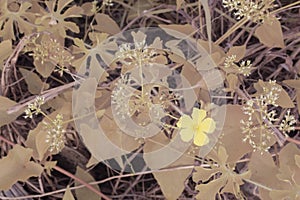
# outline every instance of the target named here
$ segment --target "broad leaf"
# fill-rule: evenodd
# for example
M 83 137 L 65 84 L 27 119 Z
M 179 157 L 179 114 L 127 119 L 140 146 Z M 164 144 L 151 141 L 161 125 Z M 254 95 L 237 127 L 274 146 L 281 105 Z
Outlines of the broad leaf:
M 277 180 L 275 176 L 278 172 L 278 170 L 270 154 L 269 153 L 265 153 L 261 154 L 260 152 L 254 152 L 251 157 L 250 163 L 249 164 L 249 168 L 252 172 L 251 180 L 255 181 L 259 183 L 264 183 L 265 186 L 273 188 L 278 188 L 280 185 Z
M 1 38 L 2 36 L 4 40 L 11 39 L 16 40 L 15 35 L 16 31 L 22 34 L 25 33 L 25 36 L 26 35 L 30 34 L 34 27 L 33 23 L 34 19 L 34 13 L 30 13 L 29 10 L 32 4 L 28 2 L 23 2 L 21 5 L 14 1 L 2 0 L 0 2 L 1 5 L 0 10 L 1 15 L 0 18 L 0 32 Z M 16 9 L 12 10 L 9 10 L 13 7 Z M 14 30 L 15 26 L 15 24 L 17 29 L 19 30 Z
M 246 154 L 252 151 L 252 147 L 250 146 L 248 142 L 243 142 L 243 138 L 245 137 L 242 132 L 240 120 L 248 120 L 246 115 L 243 113 L 242 106 L 238 105 L 226 105 L 226 116 L 224 125 L 222 131 L 222 133 L 219 139 L 219 143 L 225 147 L 228 154 L 228 157 L 227 162 L 230 163 L 234 163 L 240 159 Z
M 189 24 L 185 24 L 181 25 L 177 24 L 172 24 L 168 25 L 160 24 L 159 27 L 161 28 L 169 34 L 175 37 L 176 38 L 182 38 L 182 35 L 183 34 L 191 37 L 195 32 L 196 34 L 196 29 L 192 26 Z M 183 33 L 181 34 L 177 34 L 179 33 Z
M 68 185 L 67 187 L 62 200 L 75 200 L 75 198 L 74 198 L 72 193 Z
M 244 173 L 238 174 L 233 171 L 234 166 L 228 164 L 228 154 L 223 146 L 219 146 L 218 151 L 214 150 L 207 156 L 218 164 L 212 164 L 210 168 L 205 168 L 201 166 L 198 166 L 195 168 L 196 170 L 193 175 L 193 179 L 197 184 L 201 180 L 202 183 L 195 187 L 199 190 L 199 194 L 197 195 L 197 199 L 215 199 L 215 196 L 225 192 L 227 192 L 235 194 L 237 198 L 241 198 L 239 186 L 244 184 L 243 179 L 250 177 L 250 171 L 242 172 Z M 203 182 L 207 182 L 209 178 L 215 175 L 216 173 L 220 173 L 220 175 L 217 179 L 213 180 L 208 183 L 204 184 Z
M 226 179 L 225 177 L 221 177 L 223 178 L 216 179 L 206 184 L 200 184 L 196 186 L 196 190 L 200 191 L 199 192 L 196 197 L 197 200 L 215 200 L 217 195 L 219 194 L 221 189 L 226 183 Z
M 181 141 L 180 137 L 174 137 L 172 141 L 162 133 L 164 132 L 160 132 L 154 136 L 146 139 L 144 147 L 144 155 L 143 155 L 146 165 L 152 169 L 157 169 L 167 167 L 174 167 L 179 166 L 193 165 L 194 161 L 194 154 L 188 154 L 184 151 L 187 149 Z M 176 169 L 172 169 L 169 171 L 158 172 L 152 173 L 159 184 L 166 199 L 175 200 L 180 196 L 184 189 L 184 183 L 187 178 L 192 171 L 193 167 L 188 169 L 182 169 L 178 170 Z M 176 177 L 176 181 L 174 181 L 174 177 Z
M 95 193 L 89 189 L 85 187 L 84 188 L 76 189 L 75 191 L 77 199 L 84 199 L 88 197 L 89 200 L 98 200 L 99 198 L 99 196 Z M 79 167 L 77 165 L 76 172 L 75 176 L 79 178 L 87 183 L 95 181 L 93 177 L 90 174 Z M 93 187 L 97 190 L 99 190 L 100 189 L 96 186 L 98 185 L 95 185 L 91 187 Z M 82 185 L 81 184 L 75 181 L 75 186 L 80 185 Z
M 231 47 L 227 53 L 227 56 L 230 56 L 235 55 L 236 57 L 235 62 L 239 62 L 240 60 L 244 58 L 246 51 L 246 45 L 241 45 L 243 46 L 235 46 Z
M 38 31 L 45 31 L 54 33 L 58 33 L 62 38 L 66 38 L 66 32 L 67 30 L 71 30 L 72 32 L 79 33 L 79 28 L 76 24 L 76 23 L 70 21 L 66 21 L 66 19 L 78 17 L 81 17 L 82 12 L 83 14 L 83 9 L 77 6 L 66 7 L 72 2 L 74 1 L 71 0 L 54 0 L 50 1 L 46 1 L 45 3 L 46 5 L 45 9 L 44 7 L 40 7 L 40 13 L 41 11 L 40 17 L 36 20 L 36 24 L 38 24 L 42 26 L 38 26 Z
M 36 176 L 40 176 L 43 170 L 43 167 L 38 164 L 31 161 L 30 160 L 32 156 L 33 151 L 29 148 L 25 148 L 17 144 L 13 148 L 13 149 L 9 151 L 7 156 L 0 159 L 0 178 L 1 176 L 0 183 L 0 190 L 8 190 L 12 185 L 18 181 L 26 181 L 28 178 Z
M 285 46 L 283 38 L 283 34 L 280 22 L 279 21 L 277 18 L 274 17 L 264 21 L 262 25 L 261 25 L 256 29 L 255 34 L 258 38 L 262 44 L 266 45 L 268 47 L 277 47 L 284 48 Z
M 183 191 L 185 187 L 185 182 L 188 177 L 191 173 L 193 169 L 194 168 L 189 168 L 191 169 L 183 169 L 177 170 L 179 169 L 173 169 L 169 171 L 157 172 L 153 173 L 154 176 L 160 186 L 163 193 L 166 199 L 171 200 L 176 200 L 180 196 Z M 189 155 L 185 154 L 171 165 L 170 166 L 174 167 L 178 166 L 178 167 L 186 165 L 191 165 L 194 163 L 194 159 L 192 155 Z M 174 181 L 174 177 L 176 177 L 176 181 Z
M 6 41 L 2 41 L 0 44 L 0 50 L 1 48 L 0 55 L 0 71 L 2 70 L 4 63 L 5 59 L 6 59 L 11 55 L 12 51 L 12 42 L 9 40 L 4 40 Z
M 12 107 L 16 105 L 17 103 L 11 100 L 6 97 L 2 96 L 0 96 L 0 127 L 4 125 L 8 124 L 14 121 L 23 111 L 24 110 L 21 110 L 15 113 L 11 114 L 7 114 L 7 110 Z
M 296 96 L 297 108 L 299 115 L 300 113 L 300 80 L 284 80 L 283 83 L 284 83 L 291 87 L 296 89 Z
M 95 19 L 97 23 L 97 25 L 93 25 L 93 28 L 98 31 L 100 32 L 107 33 L 111 35 L 114 35 L 120 32 L 120 29 L 117 23 L 109 16 L 105 14 L 101 13 L 97 13 L 95 16 Z
M 49 86 L 50 85 L 43 82 L 38 75 L 31 71 L 21 68 L 19 69 L 23 76 L 28 86 L 28 91 L 32 94 L 40 94 L 43 90 L 48 89 Z

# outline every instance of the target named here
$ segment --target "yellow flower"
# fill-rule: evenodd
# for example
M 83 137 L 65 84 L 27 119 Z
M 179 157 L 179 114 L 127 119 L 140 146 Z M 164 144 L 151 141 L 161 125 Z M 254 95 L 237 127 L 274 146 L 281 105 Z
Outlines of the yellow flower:
M 206 111 L 202 109 L 194 108 L 193 107 L 192 117 L 185 115 L 181 116 L 177 124 L 177 127 L 181 128 L 180 134 L 183 141 L 188 142 L 192 139 L 194 139 L 194 144 L 198 146 L 202 146 L 206 145 L 209 141 L 209 139 L 207 135 L 207 133 L 211 133 L 215 130 L 216 126 L 216 125 L 215 121 L 211 118 L 206 118 Z

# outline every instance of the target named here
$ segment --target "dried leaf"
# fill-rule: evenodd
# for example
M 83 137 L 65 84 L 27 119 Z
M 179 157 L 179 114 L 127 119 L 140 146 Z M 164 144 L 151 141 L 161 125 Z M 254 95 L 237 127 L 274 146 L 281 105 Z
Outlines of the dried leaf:
M 97 23 L 97 25 L 94 25 L 93 28 L 98 31 L 100 32 L 107 33 L 111 35 L 114 35 L 120 32 L 120 29 L 117 23 L 108 15 L 102 13 L 98 13 L 95 15 L 95 19 Z
M 31 161 L 30 161 L 33 152 L 32 149 L 26 148 L 23 147 L 17 144 L 13 148 L 13 149 L 9 151 L 7 156 L 2 158 L 0 161 L 0 175 L 1 179 L 0 180 L 0 190 L 8 190 L 12 185 L 18 181 L 25 181 L 29 178 L 34 176 L 34 177 L 38 176 L 42 173 L 43 169 L 43 167 L 38 164 Z
M 39 76 L 33 72 L 22 68 L 19 69 L 25 79 L 26 84 L 27 82 L 28 87 L 28 91 L 32 94 L 39 94 L 43 91 L 41 90 L 47 89 L 49 88 L 49 84 L 47 84 L 41 80 Z
M 266 46 L 271 48 L 273 47 L 277 47 L 284 48 L 285 46 L 283 38 L 283 34 L 282 30 L 281 25 L 278 19 L 274 17 L 271 18 L 266 20 L 265 20 L 262 25 L 261 25 L 256 29 L 255 34 L 258 38 L 262 44 L 266 45 Z
M 63 200 L 75 200 L 75 198 L 74 198 L 72 193 L 68 185 L 67 187 L 63 197 Z
M 7 110 L 12 107 L 16 105 L 17 103 L 11 100 L 6 97 L 2 96 L 0 96 L 0 127 L 4 125 L 8 124 L 14 121 L 23 111 L 24 110 L 19 110 L 18 112 L 11 114 L 7 114 Z
M 77 199 L 85 199 L 88 197 L 89 200 L 98 200 L 99 198 L 99 196 L 95 193 L 89 189 L 85 187 L 84 188 L 76 189 L 75 191 Z M 96 181 L 95 180 L 89 173 L 85 171 L 81 168 L 77 166 L 76 171 L 76 172 L 75 176 L 79 178 L 87 183 L 92 182 Z M 98 185 L 95 185 L 91 187 L 93 187 L 97 190 L 99 190 L 100 189 L 96 186 Z M 75 182 L 75 186 L 82 185 L 76 181 Z

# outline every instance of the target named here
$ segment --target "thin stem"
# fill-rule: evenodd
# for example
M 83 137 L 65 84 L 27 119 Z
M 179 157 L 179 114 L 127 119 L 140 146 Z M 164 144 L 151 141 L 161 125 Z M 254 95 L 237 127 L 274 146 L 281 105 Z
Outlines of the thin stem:
M 248 20 L 247 18 L 243 18 L 243 19 L 239 21 L 233 26 L 223 35 L 214 43 L 217 45 L 221 44 L 225 39 L 239 28 L 245 24 Z
M 296 1 L 296 2 L 289 4 L 283 7 L 277 9 L 271 12 L 271 14 L 276 14 L 286 9 L 296 5 L 299 4 L 300 4 L 300 1 Z
M 256 182 L 249 179 L 243 179 L 243 180 L 255 185 L 259 187 L 268 191 L 273 191 L 273 189 L 268 187 Z
M 0 140 L 2 140 L 6 143 L 12 146 L 16 145 L 12 142 L 8 140 L 2 136 L 0 134 Z
M 77 181 L 83 185 L 87 188 L 95 193 L 102 198 L 106 200 L 110 200 L 111 199 L 93 187 L 92 186 L 81 179 L 75 176 L 69 172 L 57 166 L 56 166 L 52 168 L 60 172 L 73 179 Z

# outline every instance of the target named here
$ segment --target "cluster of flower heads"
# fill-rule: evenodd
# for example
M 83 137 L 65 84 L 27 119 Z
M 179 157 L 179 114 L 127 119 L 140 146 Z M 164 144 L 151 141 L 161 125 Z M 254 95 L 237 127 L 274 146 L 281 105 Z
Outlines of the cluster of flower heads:
M 46 127 L 47 134 L 46 139 L 46 143 L 49 143 L 49 151 L 52 152 L 57 153 L 61 151 L 64 147 L 65 135 L 65 131 L 63 128 L 63 116 L 59 114 L 58 114 L 54 120 L 50 123 L 44 123 Z
M 33 116 L 33 115 L 37 115 L 41 113 L 41 107 L 44 103 L 45 102 L 45 98 L 40 96 L 39 96 L 35 98 L 34 102 L 28 105 L 24 112 L 25 112 L 25 116 L 23 117 L 27 118 L 31 118 L 32 120 Z
M 153 63 L 153 59 L 156 53 L 155 49 L 148 48 L 146 44 L 146 39 L 141 42 L 129 43 L 125 43 L 120 45 L 119 50 L 116 54 L 117 58 L 123 63 L 127 65 L 131 65 L 140 67 L 143 65 L 150 65 Z
M 58 114 L 54 120 L 53 120 L 49 123 L 44 123 L 47 134 L 45 143 L 49 143 L 49 151 L 52 152 L 58 153 L 59 152 L 63 149 L 64 145 L 65 137 L 65 131 L 62 126 L 63 122 L 63 116 L 59 114 Z M 34 115 L 42 114 L 45 115 L 42 110 L 41 107 L 45 102 L 45 98 L 40 96 L 37 96 L 34 101 L 33 103 L 29 104 L 25 110 L 25 118 L 33 118 Z
M 262 0 L 258 1 L 248 0 L 223 0 L 223 4 L 225 8 L 227 8 L 231 11 L 233 11 L 235 16 L 239 19 L 244 18 L 244 17 L 253 21 L 254 22 L 258 22 L 263 21 L 269 18 L 270 18 L 270 10 L 276 7 L 276 4 L 274 4 L 274 0 Z
M 224 65 L 225 68 L 229 68 L 235 65 L 236 57 L 236 55 L 231 55 L 229 56 L 228 56 L 225 58 Z
M 235 64 L 236 60 L 236 55 L 230 55 L 232 56 L 228 56 L 225 58 L 224 65 L 225 68 L 229 68 L 236 69 L 236 71 L 240 74 L 241 74 L 247 77 L 248 76 L 250 75 L 253 68 L 250 60 L 248 60 L 240 62 L 240 66 L 239 67 Z
M 287 110 L 285 117 L 286 118 L 282 120 L 279 126 L 279 130 L 283 132 L 283 133 L 287 133 L 296 129 L 295 128 L 293 125 L 295 125 L 297 122 L 295 118 L 295 116 L 290 114 L 290 110 Z
M 248 120 L 241 120 L 242 128 L 242 132 L 245 134 L 244 141 L 248 141 L 254 150 L 258 150 L 262 152 L 267 151 L 270 147 L 270 143 L 273 137 L 273 129 L 271 128 L 278 127 L 274 123 L 278 121 L 276 110 L 272 110 L 268 109 L 268 105 L 278 106 L 276 102 L 279 98 L 282 88 L 273 81 L 269 80 L 270 87 L 263 87 L 263 94 L 258 96 L 253 99 L 248 100 L 243 107 L 244 113 L 248 116 Z M 280 122 L 279 129 L 285 134 L 295 128 L 293 126 L 296 122 L 295 117 L 290 114 L 290 110 L 288 110 L 285 116 L 285 119 Z
M 65 50 L 64 46 L 60 44 L 57 40 L 46 35 L 42 35 L 42 36 L 33 37 L 27 44 L 25 51 L 31 52 L 28 54 L 33 57 L 35 61 L 40 61 L 42 65 L 46 62 L 49 62 L 55 64 L 57 68 L 53 71 L 60 73 L 61 77 L 64 71 L 68 71 L 68 66 L 70 66 L 72 61 L 75 58 L 66 50 Z
M 111 100 L 112 104 L 117 112 L 117 116 L 121 117 L 121 119 L 126 119 L 126 118 L 129 114 L 129 106 L 128 99 L 130 94 L 129 89 L 127 85 L 128 81 L 124 76 L 121 76 L 116 83 L 115 86 L 114 90 L 112 92 L 111 96 Z
M 252 65 L 250 60 L 246 60 L 248 61 L 243 61 L 240 63 L 240 67 L 238 69 L 240 74 L 243 74 L 245 76 L 249 76 L 251 73 L 252 69 Z
M 113 6 L 113 0 L 103 0 L 103 4 L 106 6 Z

